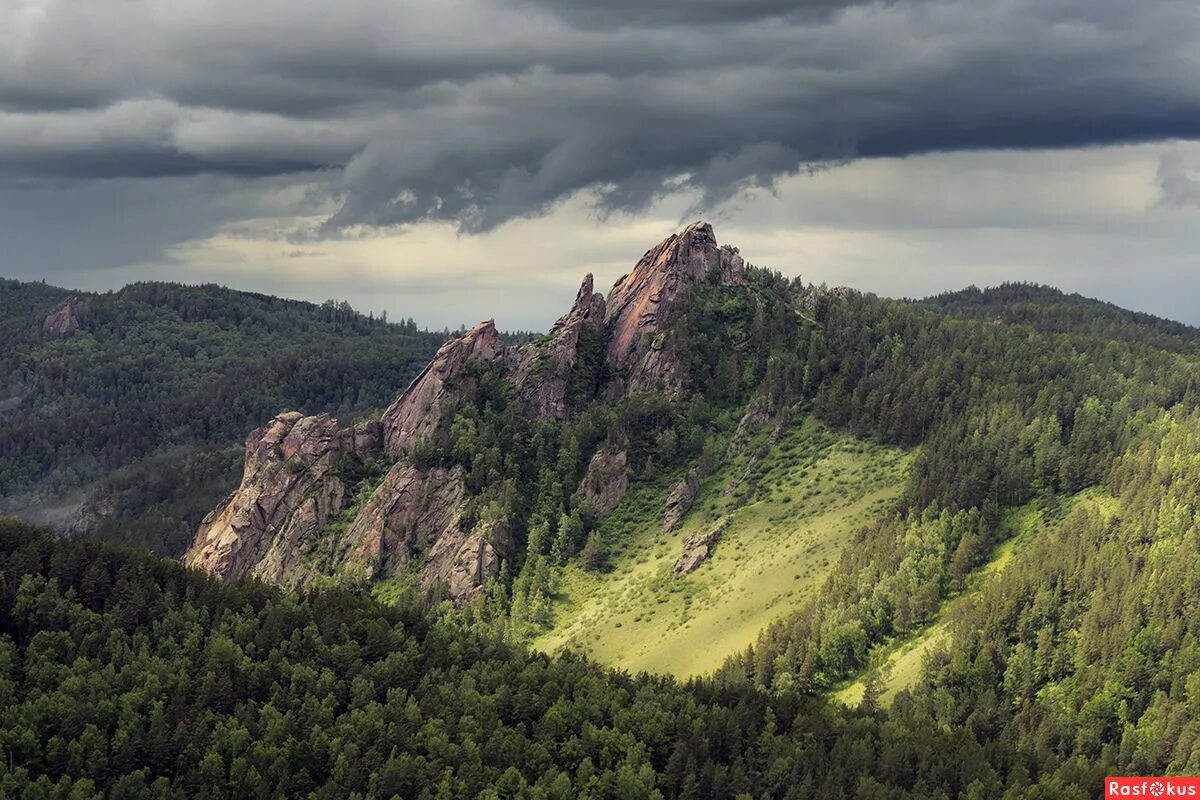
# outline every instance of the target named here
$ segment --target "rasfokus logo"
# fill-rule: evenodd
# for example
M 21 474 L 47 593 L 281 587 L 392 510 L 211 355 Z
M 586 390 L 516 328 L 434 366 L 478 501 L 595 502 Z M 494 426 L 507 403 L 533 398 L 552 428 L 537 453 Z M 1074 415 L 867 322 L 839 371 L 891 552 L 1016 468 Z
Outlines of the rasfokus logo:
M 1105 800 L 1113 798 L 1200 798 L 1200 777 L 1166 776 L 1148 776 L 1144 777 L 1105 777 Z

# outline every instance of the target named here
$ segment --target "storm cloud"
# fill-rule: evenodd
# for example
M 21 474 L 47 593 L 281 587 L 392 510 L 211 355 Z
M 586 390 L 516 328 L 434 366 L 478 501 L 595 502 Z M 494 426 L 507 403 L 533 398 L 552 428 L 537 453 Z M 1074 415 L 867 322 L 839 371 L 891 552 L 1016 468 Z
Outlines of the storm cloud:
M 1192 0 L 916 0 L 909 2 L 734 0 L 591 3 L 575 0 L 457 0 L 307 4 L 271 0 L 180 3 L 169 0 L 15 1 L 0 6 L 0 187 L 9 192 L 100 181 L 183 180 L 195 175 L 320 184 L 329 196 L 318 230 L 325 235 L 424 221 L 448 221 L 469 232 L 486 231 L 512 219 L 536 216 L 585 189 L 602 212 L 642 210 L 672 191 L 691 191 L 705 211 L 749 189 L 769 189 L 787 175 L 862 158 L 967 150 L 1073 148 L 1200 137 L 1200 13 Z M 197 227 L 225 220 L 225 210 L 197 216 Z

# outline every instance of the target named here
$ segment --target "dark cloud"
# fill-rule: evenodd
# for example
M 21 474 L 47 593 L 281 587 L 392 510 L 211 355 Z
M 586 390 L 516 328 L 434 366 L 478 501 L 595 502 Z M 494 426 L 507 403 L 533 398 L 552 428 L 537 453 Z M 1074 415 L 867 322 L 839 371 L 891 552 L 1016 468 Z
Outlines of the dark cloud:
M 15 182 L 220 174 L 247 176 L 327 174 L 341 204 L 324 231 L 442 219 L 474 232 L 541 212 L 580 189 L 596 189 L 603 211 L 641 209 L 672 188 L 694 189 L 708 211 L 745 188 L 770 187 L 781 175 L 850 158 L 992 148 L 1061 148 L 1200 136 L 1200 98 L 1194 86 L 1200 27 L 1193 0 L 941 0 L 934 2 L 723 0 L 594 3 L 581 0 L 449 0 L 402 3 L 362 0 L 322 6 L 270 0 L 169 4 L 122 0 L 70 4 L 27 2 L 0 9 L 0 181 Z
M 642 0 L 609 0 L 603 3 L 592 0 L 529 0 L 533 4 L 565 17 L 585 24 L 618 27 L 652 24 L 690 25 L 719 23 L 724 24 L 773 17 L 816 19 L 825 18 L 837 11 L 851 6 L 871 4 L 872 0 L 664 0 L 658 2 L 646 2 Z

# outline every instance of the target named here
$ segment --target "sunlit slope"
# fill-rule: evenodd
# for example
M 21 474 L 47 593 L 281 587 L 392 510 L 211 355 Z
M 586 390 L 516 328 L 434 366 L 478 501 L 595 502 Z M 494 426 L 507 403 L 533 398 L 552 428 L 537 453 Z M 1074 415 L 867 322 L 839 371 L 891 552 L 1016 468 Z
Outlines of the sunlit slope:
M 835 434 L 811 418 L 796 422 L 770 442 L 768 425 L 717 472 L 705 480 L 692 510 L 674 533 L 662 535 L 663 506 L 675 474 L 635 481 L 624 501 L 602 524 L 601 533 L 616 551 L 609 571 L 599 574 L 584 572 L 576 563 L 568 567 L 555 603 L 554 628 L 534 643 L 549 652 L 565 647 L 585 653 L 611 666 L 689 676 L 716 669 L 726 657 L 750 644 L 768 622 L 795 609 L 823 580 L 855 529 L 899 494 L 912 452 Z M 678 577 L 671 571 L 688 535 L 708 529 L 724 517 L 729 525 L 707 562 L 690 575 Z
M 950 638 L 950 627 L 947 622 L 963 604 L 976 601 L 987 581 L 1005 569 L 1027 545 L 1053 527 L 1061 524 L 1068 514 L 1080 504 L 1087 504 L 1108 516 L 1112 514 L 1117 504 L 1117 499 L 1099 490 L 1091 489 L 1063 499 L 1054 509 L 1045 509 L 1034 503 L 1010 510 L 1005 515 L 1002 523 L 1006 537 L 995 549 L 990 560 L 972 573 L 963 592 L 946 601 L 934 621 L 914 635 L 880 648 L 872 659 L 873 663 L 858 679 L 833 695 L 846 705 L 857 706 L 864 694 L 866 675 L 877 670 L 879 682 L 879 701 L 887 704 L 901 691 L 915 686 L 921 678 L 926 656 Z

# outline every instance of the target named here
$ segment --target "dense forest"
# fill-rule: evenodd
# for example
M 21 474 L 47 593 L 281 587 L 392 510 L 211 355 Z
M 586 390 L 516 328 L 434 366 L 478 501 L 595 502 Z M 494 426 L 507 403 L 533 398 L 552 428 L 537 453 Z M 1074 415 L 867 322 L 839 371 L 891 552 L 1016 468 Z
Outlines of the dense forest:
M 936 798 L 995 796 L 1004 784 L 1010 751 L 945 728 L 911 706 L 891 714 L 870 707 L 847 713 L 816 699 L 698 682 L 683 687 L 669 678 L 613 674 L 575 658 L 531 655 L 455 615 L 424 607 L 413 596 L 389 607 L 345 588 L 295 596 L 255 583 L 224 585 L 171 563 L 97 542 L 59 541 L 15 523 L 0 523 L 0 795 L 17 798 L 318 797 L 422 798 L 857 797 Z M 1038 797 L 1085 796 L 1049 790 Z
M 36 508 L 38 501 L 104 479 L 90 508 L 89 532 L 120 537 L 114 526 L 137 516 L 142 528 L 131 540 L 169 554 L 181 552 L 202 515 L 236 484 L 239 467 L 221 449 L 242 442 L 248 431 L 283 410 L 325 411 L 350 418 L 385 407 L 424 365 L 450 332 L 421 332 L 411 320 L 395 323 L 359 314 L 342 301 L 318 305 L 214 287 L 142 282 L 105 294 L 73 293 L 42 284 L 0 280 L 0 402 L 0 495 L 9 507 Z M 141 493 L 136 488 L 159 478 L 166 469 L 192 491 L 165 504 L 152 487 Z M 64 335 L 43 329 L 44 318 L 67 302 L 77 330 Z M 108 520 L 103 508 L 115 507 L 118 494 L 123 521 Z
M 1192 477 L 1200 463 L 1200 413 L 1159 413 L 1114 462 L 1100 492 L 1111 499 L 1100 507 L 1079 505 L 1051 535 L 1035 542 L 955 620 L 952 642 L 928 661 L 924 680 L 885 707 L 868 694 L 855 711 L 792 687 L 767 688 L 723 674 L 681 685 L 669 678 L 613 673 L 572 657 L 533 655 L 506 640 L 472 608 L 428 607 L 412 592 L 386 606 L 349 587 L 297 595 L 254 583 L 223 584 L 168 562 L 99 543 L 58 540 L 14 522 L 0 527 L 0 791 L 12 797 L 485 797 L 1092 798 L 1104 774 L 1200 770 L 1200 633 L 1195 606 L 1200 590 L 1199 488 Z M 945 538 L 974 535 L 980 524 L 972 512 L 911 520 Z
M 997 542 L 1001 510 L 1031 501 L 1046 503 L 1108 481 L 1115 462 L 1168 410 L 1189 411 L 1200 401 L 1200 359 L 1189 329 L 1135 316 L 1060 318 L 1045 332 L 1030 322 L 1000 324 L 930 312 L 923 307 L 844 292 L 816 311 L 816 324 L 808 332 L 808 376 L 815 414 L 867 436 L 922 444 L 903 503 L 863 530 L 822 592 L 809 607 L 765 631 L 756 649 L 729 667 L 767 687 L 780 681 L 807 689 L 826 688 L 865 666 L 873 646 L 922 626 Z M 1028 305 L 1024 292 L 1014 292 L 1019 309 Z M 1161 348 L 1164 329 L 1173 347 Z M 1027 309 L 1022 318 L 1041 318 Z

